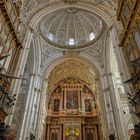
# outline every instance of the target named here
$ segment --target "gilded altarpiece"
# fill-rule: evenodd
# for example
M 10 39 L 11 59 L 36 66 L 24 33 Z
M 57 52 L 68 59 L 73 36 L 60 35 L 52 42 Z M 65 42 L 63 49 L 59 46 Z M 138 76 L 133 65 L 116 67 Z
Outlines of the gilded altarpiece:
M 59 82 L 57 87 L 50 94 L 50 99 L 48 105 L 48 116 L 46 120 L 46 124 L 47 128 L 46 133 L 46 140 L 102 140 L 101 129 L 101 125 L 99 113 L 99 108 L 96 101 L 96 96 L 86 85 L 83 81 L 79 81 L 73 78 L 70 78 Z

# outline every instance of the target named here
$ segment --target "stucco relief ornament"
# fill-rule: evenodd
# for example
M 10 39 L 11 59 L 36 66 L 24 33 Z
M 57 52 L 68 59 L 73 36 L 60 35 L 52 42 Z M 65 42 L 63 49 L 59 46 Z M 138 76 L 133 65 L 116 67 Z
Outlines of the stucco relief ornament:
M 71 4 L 77 3 L 77 0 L 63 0 L 65 4 L 66 3 Z
M 103 0 L 105 4 L 106 5 L 113 10 L 116 10 L 116 2 L 113 0 Z
M 104 34 L 98 43 L 97 43 L 85 51 L 94 57 L 101 59 L 102 54 L 103 50 L 103 46 L 105 38 L 106 38 L 106 31 Z
M 47 44 L 45 45 L 43 45 L 42 50 L 42 62 L 43 62 L 47 59 L 53 55 L 56 55 L 54 54 L 61 52 L 56 49 L 52 49 L 50 46 L 49 48 Z
M 95 4 L 98 4 L 102 2 L 102 0 L 63 0 L 64 3 L 73 4 L 79 2 L 90 1 Z
M 47 0 L 25 0 L 23 3 L 23 5 L 21 11 L 21 19 L 24 19 L 21 21 L 24 21 L 24 24 L 30 16 L 30 11 L 31 13 L 32 9 L 35 9 L 32 7 L 38 7 L 39 4 L 49 1 Z
M 22 22 L 23 20 L 25 24 L 28 20 L 29 20 L 32 15 L 34 15 L 34 13 L 40 9 L 41 9 L 45 6 L 48 6 L 53 5 L 57 3 L 63 2 L 63 0 L 32 0 L 28 1 L 30 0 L 25 0 L 22 7 L 21 12 L 21 16 Z
M 32 14 L 34 10 L 35 11 L 39 9 L 43 6 L 45 5 L 49 5 L 59 2 L 57 3 L 62 2 L 70 4 L 77 3 L 78 1 L 81 2 L 89 2 L 89 1 L 94 4 L 110 3 L 109 1 L 108 3 L 108 0 L 107 1 L 106 3 L 106 0 L 25 0 L 23 3 L 22 9 L 21 12 L 21 17 L 23 18 L 20 18 L 25 20 L 23 21 L 27 21 Z M 112 7 L 112 4 L 109 6 Z M 114 4 L 114 1 L 113 2 Z

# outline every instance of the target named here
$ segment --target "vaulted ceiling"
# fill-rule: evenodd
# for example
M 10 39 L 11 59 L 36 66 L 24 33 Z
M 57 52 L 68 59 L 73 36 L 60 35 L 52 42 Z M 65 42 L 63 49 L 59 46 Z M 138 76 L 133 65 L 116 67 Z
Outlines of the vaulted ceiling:
M 95 90 L 98 77 L 93 69 L 86 63 L 82 61 L 74 59 L 71 54 L 71 50 L 75 55 L 85 57 L 85 55 L 91 56 L 91 61 L 97 60 L 99 66 L 104 66 L 105 59 L 104 52 L 106 49 L 106 37 L 109 32 L 107 23 L 103 15 L 96 11 L 96 7 L 102 11 L 102 14 L 108 14 L 112 19 L 115 19 L 117 3 L 117 0 L 24 0 L 21 16 L 27 26 L 30 21 L 32 21 L 30 30 L 33 35 L 33 40 L 38 40 L 39 44 L 37 44 L 37 41 L 35 42 L 36 46 L 41 48 L 41 53 L 42 59 L 41 65 L 43 69 L 49 60 L 53 62 L 61 57 L 67 57 L 71 58 L 55 65 L 47 78 L 48 80 L 48 87 L 49 91 L 53 89 L 57 84 L 60 81 L 67 78 L 72 77 L 79 79 L 85 82 L 94 90 Z M 81 7 L 78 5 L 82 4 L 85 6 Z M 61 7 L 59 8 L 57 7 L 57 3 Z M 93 8 L 89 8 L 92 4 Z M 31 20 L 34 18 L 36 20 Z
M 25 11 L 26 9 L 26 12 L 31 12 L 29 11 L 33 10 L 33 7 L 39 7 L 41 5 L 45 5 L 43 4 L 48 5 L 50 5 L 60 3 L 74 4 L 77 3 L 86 3 L 86 2 L 90 4 L 97 4 L 95 5 L 99 4 L 102 5 L 107 8 L 109 8 L 115 10 L 116 10 L 117 5 L 117 1 L 119 0 L 23 0 L 23 5 L 24 3 L 23 7 Z
M 31 19 L 32 16 L 34 16 L 34 14 L 41 10 L 45 8 L 53 5 L 62 4 L 72 7 L 76 5 L 76 4 L 85 3 L 83 4 L 94 5 L 96 7 L 98 7 L 102 9 L 103 10 L 105 10 L 105 12 L 109 12 L 107 13 L 114 16 L 116 13 L 117 5 L 117 1 L 119 0 L 16 0 L 18 1 L 22 1 L 21 16 L 24 21 L 28 19 Z
M 47 41 L 53 45 L 62 48 L 72 49 L 84 47 L 88 46 L 89 43 L 94 43 L 101 35 L 105 28 L 106 28 L 105 23 L 102 18 L 95 14 L 87 10 L 85 10 L 78 8 L 72 7 L 68 7 L 70 8 L 64 8 L 57 10 L 54 11 L 42 17 L 41 21 L 40 19 L 40 24 L 41 36 Z
M 96 90 L 95 87 L 96 89 L 97 76 L 94 70 L 87 64 L 81 61 L 73 59 L 68 59 L 70 60 L 65 60 L 67 61 L 62 62 L 56 66 L 54 67 L 49 76 L 48 79 L 49 80 L 48 83 L 49 90 L 52 90 L 58 83 L 60 81 L 64 79 L 66 79 L 70 77 L 72 77 L 83 81 L 90 87 L 94 90 Z

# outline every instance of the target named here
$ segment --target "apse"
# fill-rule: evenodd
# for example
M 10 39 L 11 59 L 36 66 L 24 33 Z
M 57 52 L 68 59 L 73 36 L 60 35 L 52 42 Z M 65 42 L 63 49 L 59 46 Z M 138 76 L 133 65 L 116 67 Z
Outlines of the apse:
M 48 87 L 47 94 L 48 98 L 46 108 L 47 108 L 46 127 L 47 132 L 46 139 L 49 140 L 58 140 L 63 138 L 63 140 L 90 140 L 94 138 L 101 140 L 102 138 L 102 133 L 100 113 L 100 108 L 98 103 L 97 90 L 97 76 L 95 72 L 88 64 L 78 60 L 71 59 L 66 61 L 62 62 L 54 67 L 50 73 L 49 77 L 48 78 Z
M 91 66 L 81 60 L 71 58 L 67 60 L 61 61 L 58 65 L 54 66 L 54 67 L 50 73 L 48 79 L 48 91 L 51 91 L 55 86 L 58 82 L 64 79 L 66 79 L 70 77 L 72 77 L 76 79 L 78 79 L 85 82 L 93 91 L 94 91 L 98 90 L 96 88 L 98 80 L 97 74 L 96 74 L 95 70 L 93 70 Z

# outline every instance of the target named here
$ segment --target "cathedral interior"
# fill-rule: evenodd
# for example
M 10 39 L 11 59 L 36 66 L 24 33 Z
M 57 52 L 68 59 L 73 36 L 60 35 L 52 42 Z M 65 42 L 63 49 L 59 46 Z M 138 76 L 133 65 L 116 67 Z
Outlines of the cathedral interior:
M 140 0 L 0 0 L 0 140 L 140 140 Z

